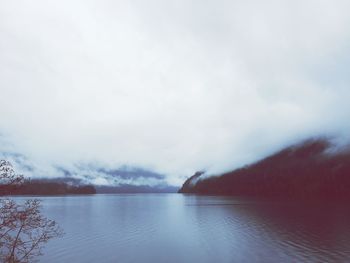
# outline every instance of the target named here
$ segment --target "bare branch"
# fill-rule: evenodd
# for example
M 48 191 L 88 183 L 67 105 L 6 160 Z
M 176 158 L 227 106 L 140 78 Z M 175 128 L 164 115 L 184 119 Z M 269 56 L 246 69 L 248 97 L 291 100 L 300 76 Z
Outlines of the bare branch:
M 63 230 L 59 227 L 55 221 L 50 220 L 43 216 L 40 210 L 41 208 L 41 201 L 36 199 L 31 200 L 27 200 L 23 203 L 19 204 L 10 199 L 6 198 L 7 199 L 0 199 L 0 262 L 13 263 L 26 263 L 34 261 L 36 257 L 42 254 L 43 245 L 51 239 L 63 235 Z M 0 159 L 0 195 L 9 193 L 9 189 L 17 186 L 23 183 L 23 176 L 17 175 L 14 171 L 12 165 L 8 162 Z

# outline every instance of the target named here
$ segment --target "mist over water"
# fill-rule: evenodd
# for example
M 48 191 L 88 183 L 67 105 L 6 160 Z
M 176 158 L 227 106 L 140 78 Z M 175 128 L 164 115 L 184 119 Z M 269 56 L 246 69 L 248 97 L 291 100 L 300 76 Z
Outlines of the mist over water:
M 44 255 L 40 258 L 40 262 L 99 262 L 103 263 L 116 262 L 165 262 L 176 263 L 199 262 L 203 263 L 264 262 L 274 263 L 287 262 L 350 262 L 350 209 L 341 205 L 323 206 L 313 205 L 306 206 L 272 203 L 228 197 L 195 196 L 175 194 L 136 194 L 134 195 L 107 195 L 52 197 L 43 197 L 44 212 L 48 217 L 57 221 L 64 229 L 66 234 L 63 238 L 50 241 L 44 250 Z

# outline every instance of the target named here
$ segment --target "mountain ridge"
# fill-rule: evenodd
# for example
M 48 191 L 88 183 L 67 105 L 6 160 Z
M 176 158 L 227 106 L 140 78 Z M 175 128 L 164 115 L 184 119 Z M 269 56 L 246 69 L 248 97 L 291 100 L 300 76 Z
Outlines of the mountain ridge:
M 203 174 L 196 174 L 185 181 L 178 193 L 184 193 L 239 196 L 294 199 L 324 199 L 343 198 L 350 199 L 350 152 L 348 148 L 335 151 L 334 145 L 327 139 L 320 138 L 316 139 L 310 139 L 299 144 L 290 146 L 257 162 L 214 177 L 203 177 Z

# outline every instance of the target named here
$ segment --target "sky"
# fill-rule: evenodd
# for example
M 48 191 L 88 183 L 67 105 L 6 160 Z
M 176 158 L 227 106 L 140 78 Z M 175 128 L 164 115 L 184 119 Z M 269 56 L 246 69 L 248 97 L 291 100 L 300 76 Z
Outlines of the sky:
M 10 1 L 0 0 L 0 151 L 3 157 L 16 156 L 22 169 L 32 176 L 57 176 L 57 167 L 74 170 L 78 175 L 83 167 L 106 167 L 113 170 L 122 167 L 138 167 L 164 175 L 165 182 L 179 186 L 184 179 L 200 169 L 212 174 L 221 173 L 255 161 L 292 143 L 315 136 L 330 136 L 342 142 L 349 142 L 350 127 L 350 25 L 350 2 L 345 0 L 265 0 L 214 0 L 128 0 L 124 1 L 100 0 L 38 0 L 34 1 L 16 0 Z M 95 179 L 99 182 L 99 173 L 94 173 Z M 84 168 L 84 174 L 92 170 Z

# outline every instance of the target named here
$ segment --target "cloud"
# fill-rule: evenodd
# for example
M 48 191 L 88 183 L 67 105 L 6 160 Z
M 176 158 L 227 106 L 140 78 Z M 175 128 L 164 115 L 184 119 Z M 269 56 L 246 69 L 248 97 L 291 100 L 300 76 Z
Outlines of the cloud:
M 15 151 L 25 155 L 37 167 L 47 174 L 55 174 L 57 166 L 69 167 L 81 162 L 87 163 L 96 162 L 112 170 L 123 165 L 143 167 L 167 174 L 168 183 L 181 184 L 184 175 L 205 169 L 212 173 L 222 172 L 258 159 L 288 144 L 311 136 L 330 135 L 345 137 L 349 134 L 350 96 L 348 67 L 349 69 L 350 18 L 347 13 L 350 7 L 349 1 L 256 1 L 184 1 L 136 0 L 127 2 L 104 0 L 47 1 L 39 0 L 34 2 L 23 1 L 1 1 L 0 6 L 0 130 L 10 141 Z

